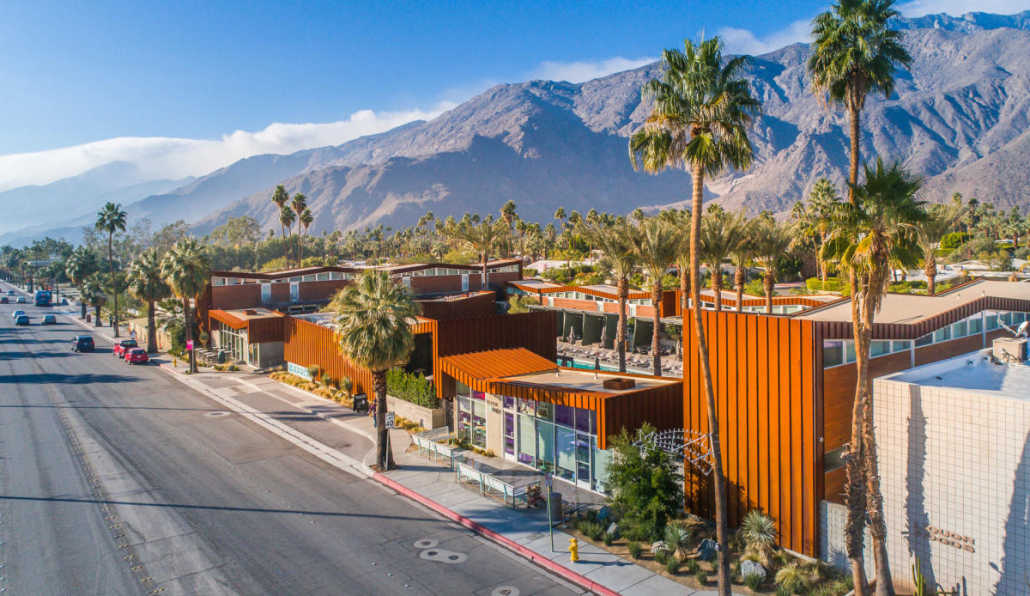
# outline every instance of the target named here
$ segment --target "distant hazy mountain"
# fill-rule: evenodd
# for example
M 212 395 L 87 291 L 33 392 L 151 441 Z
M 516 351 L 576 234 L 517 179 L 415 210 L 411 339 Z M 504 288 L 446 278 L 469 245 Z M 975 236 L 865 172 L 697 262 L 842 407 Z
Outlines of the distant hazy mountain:
M 548 221 L 557 207 L 627 213 L 635 208 L 677 205 L 689 198 L 689 175 L 679 172 L 651 176 L 631 170 L 626 140 L 648 114 L 640 99 L 640 85 L 661 72 L 656 64 L 580 84 L 540 81 L 497 86 L 429 122 L 414 122 L 382 134 L 358 139 L 342 145 L 281 156 L 257 156 L 230 165 L 178 189 L 129 205 L 131 217 L 150 217 L 156 224 L 181 218 L 195 222 L 196 232 L 205 233 L 231 216 L 251 215 L 268 228 L 278 228 L 277 215 L 269 199 L 276 183 L 306 194 L 316 218 L 311 232 L 362 227 L 380 222 L 394 226 L 409 225 L 429 209 L 439 216 L 494 212 L 509 198 L 515 201 L 523 218 Z M 899 159 L 928 178 L 923 198 L 941 202 L 957 191 L 1005 206 L 1030 204 L 1030 12 L 1007 16 L 978 13 L 956 18 L 937 14 L 901 22 L 914 63 L 899 79 L 895 97 L 870 99 L 863 114 L 863 159 L 879 155 Z M 749 75 L 765 107 L 752 132 L 757 161 L 746 173 L 730 172 L 708 184 L 709 198 L 729 206 L 786 213 L 822 175 L 842 183 L 847 164 L 847 119 L 842 110 L 825 108 L 812 93 L 805 69 L 809 47 L 795 44 L 755 58 Z
M 34 185 L 15 188 L 0 193 L 0 205 L 3 209 L 4 217 L 0 218 L 0 234 L 42 225 L 53 227 L 55 214 L 60 217 L 94 212 L 106 202 L 127 203 L 157 193 L 165 192 L 181 186 L 193 179 L 175 180 L 147 180 L 133 164 L 125 162 L 112 162 L 72 177 L 62 179 L 46 185 Z

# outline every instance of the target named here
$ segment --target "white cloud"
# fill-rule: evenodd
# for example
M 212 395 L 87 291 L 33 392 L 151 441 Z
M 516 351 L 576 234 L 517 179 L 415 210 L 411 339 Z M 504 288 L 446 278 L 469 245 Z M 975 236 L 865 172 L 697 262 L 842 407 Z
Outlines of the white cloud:
M 770 52 L 796 42 L 806 42 L 810 41 L 811 25 L 811 20 L 800 20 L 792 23 L 785 28 L 760 37 L 748 30 L 735 28 L 725 27 L 718 29 L 718 35 L 725 41 L 727 53 L 742 54 L 758 55 Z
M 1000 14 L 1013 14 L 1026 10 L 1030 10 L 1030 1 L 1026 0 L 915 0 L 898 5 L 899 9 L 906 17 L 918 17 L 933 14 L 945 13 L 954 16 L 960 16 L 972 12 L 980 12 Z
M 124 161 L 136 165 L 144 178 L 156 179 L 163 178 L 175 179 L 193 175 L 203 175 L 249 156 L 267 153 L 286 154 L 305 149 L 339 144 L 358 137 L 382 132 L 417 119 L 430 119 L 455 106 L 453 102 L 442 102 L 430 110 L 417 109 L 397 112 L 375 112 L 367 109 L 355 112 L 346 120 L 331 123 L 305 124 L 274 123 L 257 132 L 237 130 L 216 140 L 157 137 L 129 137 L 115 138 L 69 147 L 36 152 L 0 156 L 0 190 L 31 184 L 44 184 L 81 173 L 98 166 L 115 161 Z
M 616 73 L 640 67 L 658 60 L 658 58 L 648 57 L 636 59 L 628 59 L 620 57 L 615 57 L 600 61 L 587 61 L 567 62 L 547 61 L 543 62 L 529 74 L 531 78 L 579 83 Z

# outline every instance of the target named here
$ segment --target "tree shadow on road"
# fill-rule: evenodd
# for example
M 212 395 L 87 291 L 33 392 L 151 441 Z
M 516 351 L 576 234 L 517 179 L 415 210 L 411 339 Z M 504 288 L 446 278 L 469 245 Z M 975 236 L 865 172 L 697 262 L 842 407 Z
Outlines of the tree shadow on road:
M 34 373 L 28 374 L 0 375 L 0 384 L 110 384 L 133 383 L 143 380 L 138 378 L 109 374 L 94 374 L 90 373 L 80 374 L 39 374 Z

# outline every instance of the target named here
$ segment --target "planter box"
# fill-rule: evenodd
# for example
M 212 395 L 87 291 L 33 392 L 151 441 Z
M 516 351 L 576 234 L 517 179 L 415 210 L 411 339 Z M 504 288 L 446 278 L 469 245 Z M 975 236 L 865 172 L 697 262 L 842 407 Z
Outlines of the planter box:
M 387 395 L 387 406 L 389 411 L 394 412 L 398 416 L 417 423 L 424 428 L 431 429 L 447 426 L 445 411 L 443 407 L 433 409 L 420 406 L 410 402 Z

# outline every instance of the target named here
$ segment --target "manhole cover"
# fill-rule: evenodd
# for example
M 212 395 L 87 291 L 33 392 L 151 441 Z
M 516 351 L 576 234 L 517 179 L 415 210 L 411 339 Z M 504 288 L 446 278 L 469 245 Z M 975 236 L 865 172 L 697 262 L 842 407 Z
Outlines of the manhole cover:
M 451 564 L 457 564 L 465 562 L 467 559 L 467 555 L 460 553 L 438 549 L 421 551 L 420 558 L 427 560 L 441 562 Z
M 438 545 L 438 541 L 430 539 L 422 539 L 415 542 L 414 545 L 416 548 L 423 549 L 427 549 L 432 548 Z
M 520 592 L 517 588 L 508 586 L 501 586 L 494 589 L 491 596 L 519 596 Z
M 218 418 L 227 416 L 231 415 L 231 412 L 223 411 L 212 411 L 204 414 L 205 417 Z

